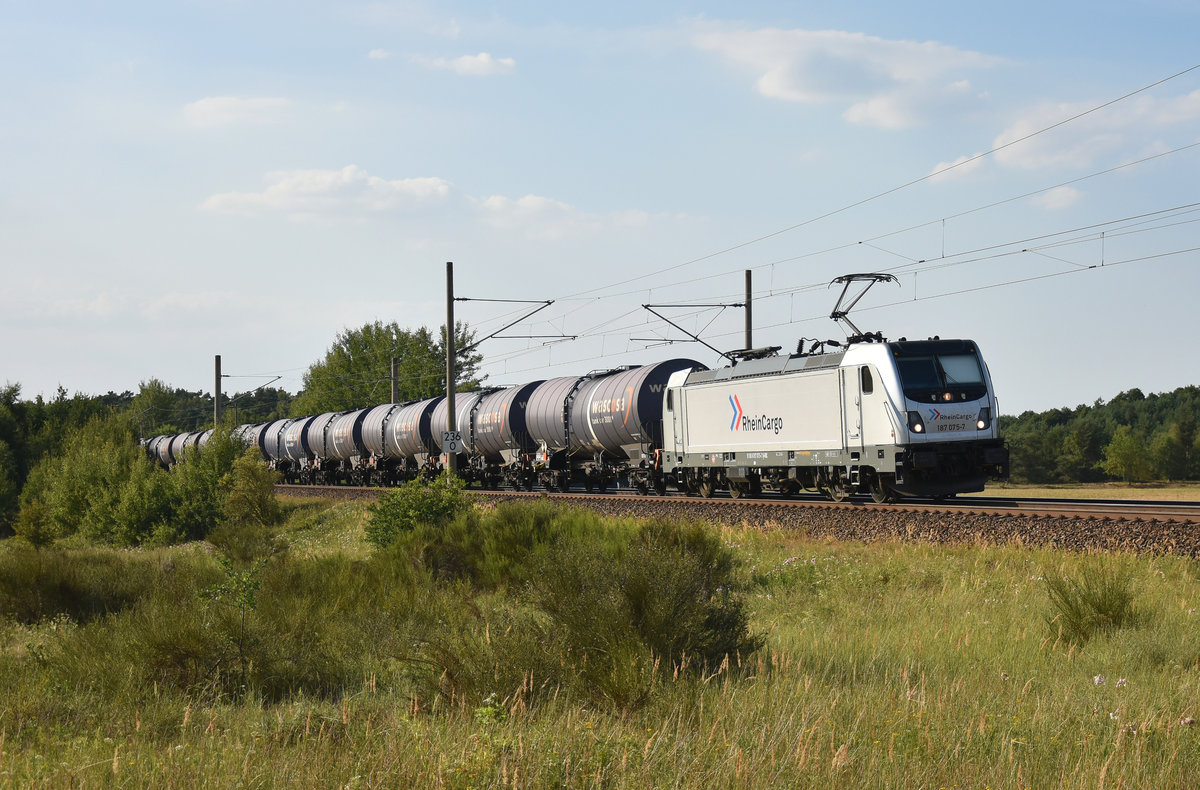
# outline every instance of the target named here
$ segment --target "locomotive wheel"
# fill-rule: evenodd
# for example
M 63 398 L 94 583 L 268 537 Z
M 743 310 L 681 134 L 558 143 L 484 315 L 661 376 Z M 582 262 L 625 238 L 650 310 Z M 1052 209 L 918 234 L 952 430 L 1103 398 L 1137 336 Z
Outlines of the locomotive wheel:
M 870 493 L 873 501 L 878 504 L 894 502 L 896 498 L 895 494 L 880 477 L 877 475 L 872 478 L 870 485 Z
M 743 497 L 746 492 L 744 484 L 740 483 L 730 482 L 728 485 L 730 497 L 733 499 L 739 499 Z
M 844 485 L 840 481 L 821 488 L 822 492 L 834 502 L 843 502 L 848 496 L 848 491 Z
M 635 483 L 635 488 L 639 495 L 644 495 L 648 494 L 649 488 L 647 484 L 643 481 L 639 481 Z
M 699 495 L 704 498 L 710 498 L 713 496 L 714 488 L 712 481 L 708 477 L 700 480 L 698 487 Z
M 667 483 L 665 478 L 661 477 L 654 480 L 654 489 L 657 495 L 662 496 L 666 495 Z
M 594 488 L 593 482 L 591 478 L 585 478 L 584 484 L 585 490 L 589 494 L 593 492 Z
M 524 487 L 526 491 L 532 491 L 534 486 L 534 481 L 532 477 L 526 479 L 524 483 Z

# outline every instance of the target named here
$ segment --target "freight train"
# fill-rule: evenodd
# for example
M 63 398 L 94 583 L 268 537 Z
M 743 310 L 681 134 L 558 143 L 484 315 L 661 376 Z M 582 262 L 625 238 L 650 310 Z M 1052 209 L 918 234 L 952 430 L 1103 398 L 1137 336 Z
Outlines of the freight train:
M 1007 478 L 1010 456 L 998 433 L 997 403 L 987 367 L 973 340 L 889 341 L 867 334 L 847 344 L 819 343 L 786 355 L 773 348 L 744 353 L 729 366 L 711 370 L 694 359 L 678 359 L 455 395 L 455 412 L 462 443 L 456 462 L 460 477 L 489 490 L 505 486 L 566 491 L 573 485 L 592 491 L 622 483 L 642 493 L 665 493 L 669 487 L 708 498 L 721 490 L 736 498 L 772 491 L 784 496 L 813 489 L 836 501 L 860 492 L 881 503 L 902 496 L 942 497 L 982 490 L 987 480 Z M 391 485 L 440 472 L 446 464 L 447 403 L 444 397 L 240 426 L 234 431 L 288 481 L 315 484 Z M 146 449 L 166 466 L 177 462 L 186 448 L 203 446 L 211 431 L 151 438 Z

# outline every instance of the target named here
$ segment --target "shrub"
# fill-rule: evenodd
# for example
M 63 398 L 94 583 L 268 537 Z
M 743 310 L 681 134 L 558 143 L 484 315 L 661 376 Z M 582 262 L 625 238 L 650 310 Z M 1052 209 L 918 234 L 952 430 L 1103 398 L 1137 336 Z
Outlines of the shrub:
M 472 498 L 464 492 L 464 481 L 446 473 L 427 483 L 421 480 L 412 480 L 395 489 L 383 491 L 377 502 L 369 508 L 370 518 L 365 530 L 367 538 L 377 547 L 385 547 L 402 535 L 415 529 L 420 525 L 440 527 L 448 523 L 458 514 L 470 506 Z
M 633 710 L 647 703 L 663 678 L 715 670 L 732 654 L 747 656 L 762 646 L 761 638 L 750 633 L 748 613 L 739 594 L 732 553 L 706 525 L 651 521 L 630 532 L 627 528 L 567 510 L 522 507 L 457 520 L 443 531 L 446 541 L 424 546 L 422 561 L 459 580 L 474 580 L 503 572 L 502 581 L 524 580 L 527 584 L 523 603 L 503 603 L 489 597 L 442 615 L 447 625 L 430 648 L 451 692 L 480 699 L 490 693 L 527 697 L 567 688 L 598 705 L 621 710 Z M 475 551 L 464 548 L 485 546 L 509 558 L 479 570 Z
M 1105 567 L 1097 564 L 1086 568 L 1079 579 L 1046 575 L 1047 592 L 1051 606 L 1051 613 L 1046 619 L 1052 631 L 1073 644 L 1082 646 L 1099 633 L 1117 630 L 1137 624 L 1142 617 L 1134 605 L 1134 594 L 1131 571 L 1127 568 Z
M 477 589 L 494 589 L 501 586 L 517 587 L 524 584 L 537 569 L 540 557 L 553 545 L 567 536 L 617 543 L 619 539 L 613 530 L 604 528 L 600 518 L 590 511 L 559 508 L 548 502 L 506 503 L 487 511 L 466 510 L 443 526 L 420 525 L 399 535 L 393 546 L 419 563 L 439 579 L 468 581 Z
M 232 436 L 229 426 L 215 432 L 202 452 L 187 451 L 187 460 L 167 474 L 138 446 L 128 419 L 116 416 L 95 419 L 70 434 L 60 454 L 46 457 L 30 474 L 21 495 L 22 505 L 16 528 L 19 535 L 38 548 L 77 534 L 87 542 L 126 546 L 168 543 L 202 538 L 224 518 L 228 493 L 242 492 L 254 485 L 230 475 L 233 464 L 243 451 L 240 441 Z M 222 480 L 231 481 L 223 489 Z
M 212 529 L 222 522 L 225 516 L 225 484 L 236 460 L 243 455 L 245 448 L 240 439 L 233 436 L 230 426 L 224 426 L 212 434 L 202 451 L 186 450 L 183 462 L 173 467 L 170 474 L 175 497 L 175 507 L 171 523 L 173 528 L 181 534 L 184 540 L 204 539 Z
M 274 487 L 279 478 L 279 473 L 270 469 L 262 463 L 260 451 L 256 448 L 249 448 L 233 462 L 231 469 L 222 479 L 221 483 L 225 494 L 224 515 L 227 522 L 250 526 L 272 526 L 280 520 L 280 510 Z

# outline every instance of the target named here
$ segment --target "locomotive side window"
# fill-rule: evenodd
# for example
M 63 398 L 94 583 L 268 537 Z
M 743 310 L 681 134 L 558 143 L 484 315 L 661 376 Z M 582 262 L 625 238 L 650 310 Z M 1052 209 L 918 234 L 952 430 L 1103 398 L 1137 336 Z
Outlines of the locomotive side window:
M 873 378 L 868 366 L 862 366 L 860 369 L 861 387 L 862 394 L 873 394 Z

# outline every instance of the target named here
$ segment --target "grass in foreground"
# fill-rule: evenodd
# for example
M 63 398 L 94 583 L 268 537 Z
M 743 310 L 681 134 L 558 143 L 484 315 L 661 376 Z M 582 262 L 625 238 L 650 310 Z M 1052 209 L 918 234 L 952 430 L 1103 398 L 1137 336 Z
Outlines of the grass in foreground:
M 1197 562 L 1178 558 L 1073 555 L 1023 548 L 945 547 L 892 543 L 865 545 L 812 541 L 795 532 L 724 529 L 719 538 L 738 555 L 754 630 L 766 637 L 764 649 L 697 675 L 665 678 L 643 706 L 613 711 L 569 686 L 535 697 L 416 693 L 396 641 L 391 655 L 373 658 L 331 690 L 239 697 L 162 681 L 137 688 L 111 680 L 123 672 L 120 654 L 69 676 L 53 665 L 55 647 L 83 632 L 115 627 L 119 614 L 82 623 L 61 616 L 25 626 L 8 620 L 0 629 L 0 785 L 430 787 L 1009 787 L 1189 787 L 1200 756 L 1200 715 L 1200 585 Z M 1069 638 L 1050 603 L 1045 578 L 1083 579 L 1101 571 L 1128 584 L 1139 616 L 1122 628 L 1098 631 L 1084 643 Z M 369 552 L 352 530 L 357 506 L 335 505 L 324 522 L 315 505 L 296 508 L 283 532 L 294 541 L 289 560 L 328 563 L 348 575 L 362 573 Z M 496 607 L 520 589 L 464 593 L 474 607 Z M 183 558 L 155 554 L 153 562 L 199 562 L 195 551 Z M 481 635 L 479 650 L 504 640 L 499 630 Z M 382 639 L 389 634 L 387 621 L 367 618 Z M 373 597 L 368 586 L 357 603 L 369 609 Z

